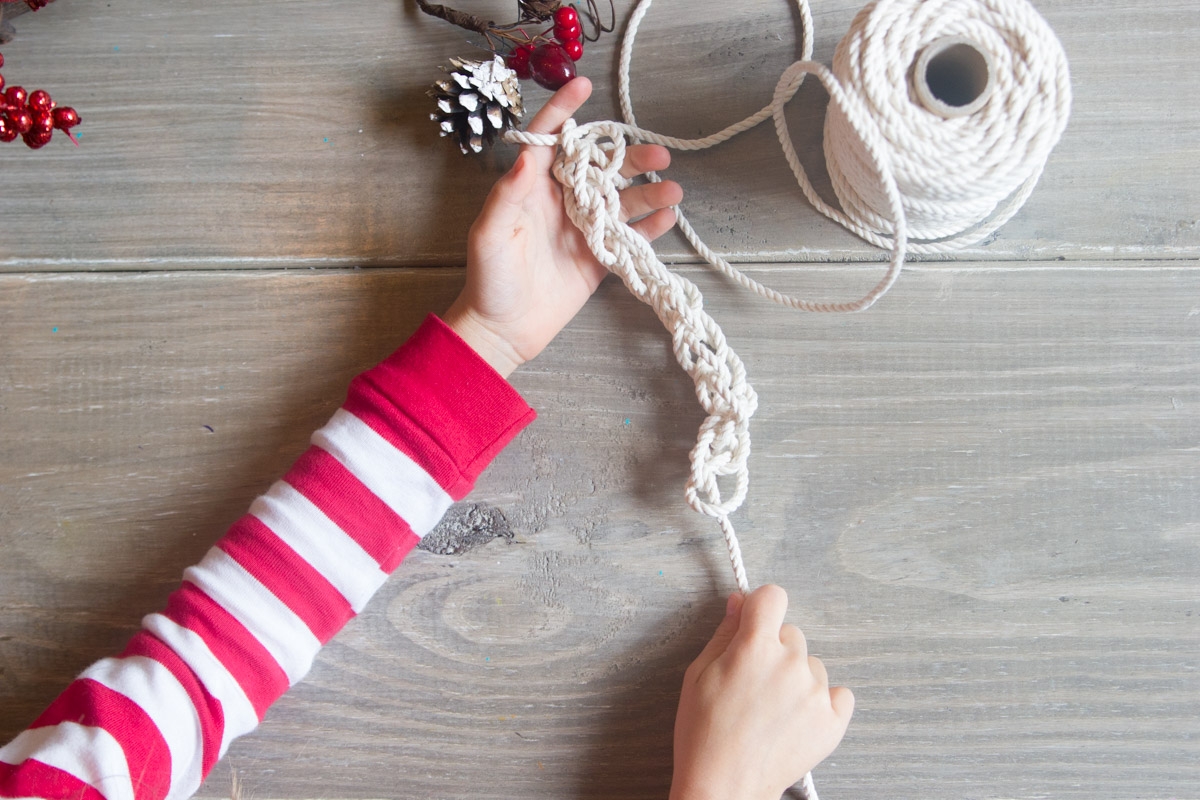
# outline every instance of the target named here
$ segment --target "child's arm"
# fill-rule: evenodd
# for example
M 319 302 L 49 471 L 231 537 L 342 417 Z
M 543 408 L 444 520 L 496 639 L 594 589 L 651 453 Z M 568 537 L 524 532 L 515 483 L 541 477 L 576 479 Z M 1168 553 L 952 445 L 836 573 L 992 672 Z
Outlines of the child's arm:
M 123 653 L 90 666 L 22 733 L 0 750 L 0 798 L 57 798 L 63 800 L 158 800 L 190 797 L 233 740 L 256 727 L 274 701 L 307 673 L 318 651 L 361 609 L 424 534 L 433 528 L 451 503 L 463 497 L 489 462 L 535 415 L 514 390 L 442 322 L 432 315 L 399 351 L 352 382 L 344 404 L 312 438 L 312 445 L 184 577 L 162 611 L 147 616 Z
M 786 593 L 777 586 L 763 586 L 743 598 L 739 593 L 729 598 L 727 614 L 708 645 L 685 674 L 674 737 L 674 771 L 670 800 L 775 800 L 835 749 L 845 732 L 855 705 L 852 693 L 844 687 L 830 688 L 823 663 L 807 654 L 805 638 L 797 627 L 782 624 L 787 607 Z
M 259 500 L 185 577 L 163 611 L 149 615 L 124 652 L 90 667 L 25 731 L 0 750 L 0 798 L 60 798 L 64 800 L 155 800 L 190 797 L 233 739 L 255 728 L 272 702 L 307 673 L 318 650 L 355 615 L 453 501 L 465 496 L 488 463 L 535 415 L 501 375 L 539 352 L 584 303 L 601 278 L 600 269 L 567 221 L 548 173 L 550 150 L 523 152 L 514 171 L 501 180 L 472 231 L 467 288 L 448 316 L 454 329 L 432 315 L 399 351 L 352 382 L 345 402 L 288 473 Z M 539 131 L 554 131 L 590 92 L 586 80 L 566 86 L 534 121 Z M 655 211 L 671 189 L 634 187 L 625 193 L 631 215 Z M 633 162 L 659 168 L 667 163 L 661 148 L 639 148 Z M 661 212 L 638 224 L 650 236 L 668 228 L 671 212 Z

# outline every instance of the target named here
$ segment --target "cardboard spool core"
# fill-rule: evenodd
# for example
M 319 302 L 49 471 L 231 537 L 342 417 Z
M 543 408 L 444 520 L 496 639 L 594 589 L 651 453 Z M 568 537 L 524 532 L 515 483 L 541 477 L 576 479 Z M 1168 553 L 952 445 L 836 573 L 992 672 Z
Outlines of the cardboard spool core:
M 914 65 L 912 79 L 913 90 L 921 105 L 931 112 L 945 118 L 961 117 L 974 113 L 985 104 L 993 89 L 993 66 L 990 56 L 975 43 L 963 37 L 947 37 L 933 42 L 921 51 Z

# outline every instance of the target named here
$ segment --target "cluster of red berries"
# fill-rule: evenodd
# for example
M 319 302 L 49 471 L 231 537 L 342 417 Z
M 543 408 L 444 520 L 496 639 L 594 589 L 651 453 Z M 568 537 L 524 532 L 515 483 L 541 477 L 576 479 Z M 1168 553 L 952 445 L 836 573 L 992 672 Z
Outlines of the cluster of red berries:
M 4 77 L 0 75 L 0 129 L 0 142 L 10 142 L 21 136 L 26 145 L 33 149 L 41 148 L 49 142 L 55 129 L 62 130 L 78 145 L 70 129 L 79 124 L 80 118 L 76 111 L 69 107 L 57 107 L 47 92 L 40 90 L 29 92 L 19 86 L 5 87 Z M 4 66 L 4 59 L 0 54 L 0 67 Z
M 553 38 L 548 41 L 544 33 L 529 42 L 517 45 L 506 57 L 506 64 L 522 79 L 532 78 L 536 83 L 550 90 L 556 90 L 574 78 L 576 73 L 574 63 L 583 56 L 583 29 L 578 12 L 573 6 L 560 6 L 554 12 Z

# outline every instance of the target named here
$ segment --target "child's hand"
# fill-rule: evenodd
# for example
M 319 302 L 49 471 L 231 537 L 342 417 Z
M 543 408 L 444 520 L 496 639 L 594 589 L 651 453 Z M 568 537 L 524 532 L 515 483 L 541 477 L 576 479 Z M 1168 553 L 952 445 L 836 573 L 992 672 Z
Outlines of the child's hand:
M 556 153 L 553 148 L 525 146 L 511 170 L 495 184 L 469 234 L 466 287 L 446 315 L 444 320 L 503 376 L 538 354 L 578 312 L 608 272 L 595 259 L 581 234 L 565 214 L 561 189 L 549 171 Z M 682 198 L 682 189 L 672 181 L 633 186 L 622 192 L 623 218 L 640 218 L 631 226 L 651 241 L 674 226 L 675 216 L 671 207 Z M 528 125 L 529 132 L 555 133 L 589 96 L 592 84 L 585 78 L 577 78 L 558 91 Z M 665 148 L 655 145 L 629 146 L 622 174 L 627 177 L 668 167 L 670 156 Z
M 764 586 L 743 598 L 739 593 L 730 597 L 727 615 L 702 653 L 686 672 L 675 728 L 674 765 L 671 800 L 775 800 L 832 752 L 843 737 L 853 711 L 854 697 L 846 687 L 829 688 L 825 667 L 817 658 L 808 656 L 805 638 L 798 628 L 783 623 L 788 601 L 785 592 L 777 586 Z

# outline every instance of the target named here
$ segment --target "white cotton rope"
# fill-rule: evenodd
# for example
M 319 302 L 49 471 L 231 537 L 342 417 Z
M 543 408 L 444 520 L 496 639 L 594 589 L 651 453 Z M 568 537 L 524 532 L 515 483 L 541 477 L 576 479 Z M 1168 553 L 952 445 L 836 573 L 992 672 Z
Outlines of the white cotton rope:
M 1071 102 L 1068 64 L 1056 35 L 1027 0 L 878 0 L 861 9 L 836 49 L 832 69 L 811 60 L 813 45 L 812 15 L 807 0 L 796 0 L 801 20 L 801 58 L 781 75 L 770 103 L 756 113 L 710 136 L 692 140 L 670 137 L 637 127 L 630 97 L 629 76 L 635 37 L 652 0 L 640 0 L 627 23 L 619 60 L 619 98 L 624 122 L 566 123 L 557 135 L 510 131 L 507 141 L 559 147 L 553 174 L 563 186 L 565 208 L 600 263 L 621 277 L 632 293 L 652 307 L 671 334 L 676 358 L 693 380 L 706 416 L 690 456 L 691 468 L 685 491 L 688 504 L 720 523 L 739 590 L 750 590 L 730 514 L 742 504 L 748 491 L 749 421 L 758 404 L 739 357 L 729 348 L 719 325 L 705 312 L 698 287 L 665 267 L 647 241 L 621 220 L 619 190 L 629 184 L 619 175 L 628 139 L 687 151 L 710 148 L 772 117 L 782 150 L 806 199 L 819 211 L 871 244 L 891 251 L 890 263 L 881 280 L 860 299 L 848 302 L 814 302 L 782 294 L 750 278 L 706 246 L 677 207 L 677 225 L 702 258 L 740 285 L 787 307 L 814 312 L 865 311 L 892 287 L 908 253 L 944 253 L 983 240 L 1012 217 L 1029 196 L 1067 123 Z M 807 74 L 816 75 L 830 96 L 824 131 L 825 162 L 840 209 L 824 201 L 815 191 L 792 145 L 784 110 Z M 985 64 L 986 91 L 960 110 L 930 95 L 933 82 L 917 72 L 950 45 L 966 45 Z M 732 479 L 733 495 L 725 499 L 717 482 Z
M 789 308 L 818 312 L 865 311 L 894 285 L 908 253 L 945 253 L 983 240 L 1011 218 L 1030 195 L 1066 125 L 1072 100 L 1068 67 L 1059 39 L 1027 0 L 878 0 L 861 9 L 836 49 L 831 69 L 811 60 L 813 43 L 812 15 L 807 0 L 796 0 L 801 20 L 801 58 L 781 74 L 770 103 L 756 113 L 710 136 L 692 140 L 669 137 L 637 127 L 630 97 L 629 76 L 636 33 L 653 0 L 640 0 L 627 23 L 619 60 L 619 98 L 624 122 L 566 123 L 557 136 L 510 131 L 507 141 L 560 148 L 552 172 L 564 188 L 564 207 L 600 263 L 619 276 L 634 295 L 652 307 L 671 335 L 675 357 L 695 382 L 697 397 L 707 414 L 692 452 L 685 495 L 692 508 L 719 521 L 740 592 L 750 591 L 731 516 L 748 494 L 749 420 L 758 406 L 740 358 L 729 348 L 719 325 L 705 312 L 698 287 L 665 267 L 645 239 L 621 220 L 619 191 L 630 183 L 620 176 L 628 139 L 683 150 L 708 149 L 772 117 L 782 150 L 805 197 L 817 210 L 871 244 L 890 251 L 890 263 L 882 279 L 859 300 L 834 303 L 814 302 L 782 294 L 746 276 L 704 243 L 677 207 L 677 225 L 703 259 L 740 285 Z M 808 73 L 817 77 L 830 96 L 824 130 L 824 159 L 840 209 L 826 202 L 816 193 L 792 145 L 784 110 Z M 956 52 L 969 60 L 949 63 L 951 84 L 964 76 L 976 79 L 968 97 L 941 96 L 932 71 L 940 55 Z M 810 773 L 799 787 L 802 798 L 818 800 Z M 725 498 L 718 483 L 732 480 L 732 496 Z

